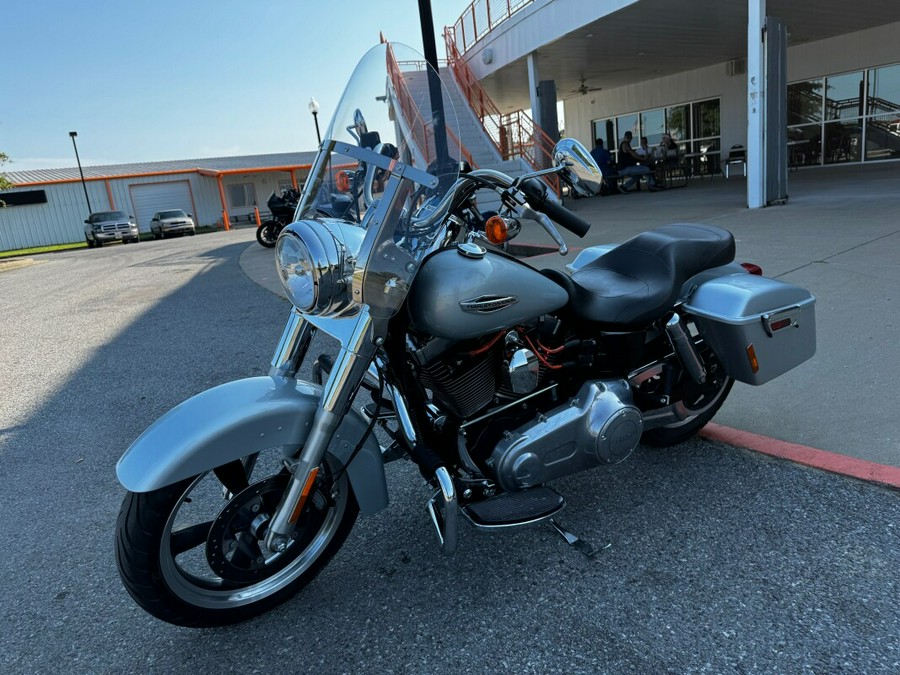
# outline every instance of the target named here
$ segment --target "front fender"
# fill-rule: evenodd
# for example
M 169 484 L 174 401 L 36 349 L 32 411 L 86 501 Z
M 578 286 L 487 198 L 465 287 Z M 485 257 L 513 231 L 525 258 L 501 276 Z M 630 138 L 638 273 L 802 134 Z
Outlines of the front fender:
M 159 418 L 134 441 L 118 462 L 116 470 L 119 481 L 131 492 L 152 491 L 268 448 L 282 446 L 301 447 L 308 436 L 319 402 L 321 388 L 306 382 L 265 376 L 232 381 L 203 392 L 183 402 Z M 348 469 L 348 476 L 362 514 L 374 513 L 388 504 L 388 497 L 381 450 L 374 435 L 370 435 Z M 345 463 L 368 425 L 359 414 L 352 410 L 342 419 L 328 452 Z

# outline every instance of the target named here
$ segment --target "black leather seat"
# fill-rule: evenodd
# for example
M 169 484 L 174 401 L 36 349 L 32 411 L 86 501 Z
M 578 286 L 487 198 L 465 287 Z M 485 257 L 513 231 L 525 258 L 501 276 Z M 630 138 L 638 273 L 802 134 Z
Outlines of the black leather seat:
M 569 307 L 579 319 L 626 328 L 642 327 L 664 316 L 673 306 L 685 281 L 703 270 L 727 264 L 734 260 L 735 246 L 732 234 L 722 228 L 700 224 L 681 223 L 668 225 L 639 234 L 604 254 L 569 276 L 558 272 L 544 271 L 547 275 L 565 287 L 570 297 Z

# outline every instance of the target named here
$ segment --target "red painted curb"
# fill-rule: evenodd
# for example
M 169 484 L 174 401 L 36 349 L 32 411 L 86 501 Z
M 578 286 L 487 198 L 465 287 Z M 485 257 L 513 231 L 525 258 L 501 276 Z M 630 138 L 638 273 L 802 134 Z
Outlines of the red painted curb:
M 815 468 L 893 487 L 900 488 L 900 468 L 880 464 L 810 447 L 779 440 L 752 433 L 723 426 L 709 422 L 700 433 L 704 437 L 771 456 L 784 459 Z

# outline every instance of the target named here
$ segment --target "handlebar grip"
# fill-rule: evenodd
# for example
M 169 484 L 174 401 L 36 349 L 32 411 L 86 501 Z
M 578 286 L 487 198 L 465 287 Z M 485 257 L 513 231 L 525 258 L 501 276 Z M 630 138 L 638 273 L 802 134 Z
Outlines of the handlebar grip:
M 564 206 L 553 201 L 548 198 L 546 188 L 542 182 L 533 178 L 523 182 L 521 189 L 526 196 L 531 207 L 543 213 L 563 227 L 579 237 L 584 237 L 592 225 Z
M 585 237 L 592 224 L 584 220 L 576 214 L 562 205 L 548 199 L 541 207 L 542 212 L 562 226 L 579 237 Z

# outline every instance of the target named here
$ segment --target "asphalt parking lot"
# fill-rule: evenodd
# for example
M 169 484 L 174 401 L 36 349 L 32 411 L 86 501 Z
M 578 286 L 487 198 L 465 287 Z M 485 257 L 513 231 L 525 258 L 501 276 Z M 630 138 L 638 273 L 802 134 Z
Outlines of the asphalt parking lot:
M 254 243 L 251 229 L 188 238 L 42 256 L 36 265 L 0 272 L 0 492 L 3 496 L 0 671 L 5 673 L 242 672 L 374 673 L 803 672 L 896 673 L 900 668 L 900 532 L 897 491 L 777 460 L 702 438 L 667 453 L 642 448 L 623 464 L 558 481 L 555 486 L 570 502 L 560 522 L 602 551 L 593 560 L 582 556 L 546 526 L 489 536 L 464 528 L 458 555 L 441 558 L 423 506 L 429 495 L 414 468 L 402 461 L 389 466 L 390 507 L 375 516 L 361 519 L 334 561 L 299 597 L 255 621 L 222 630 L 189 630 L 162 624 L 137 609 L 119 582 L 113 557 L 113 528 L 123 493 L 113 471 L 119 455 L 149 422 L 188 396 L 228 380 L 265 373 L 289 307 L 285 301 L 247 278 L 238 261 Z

